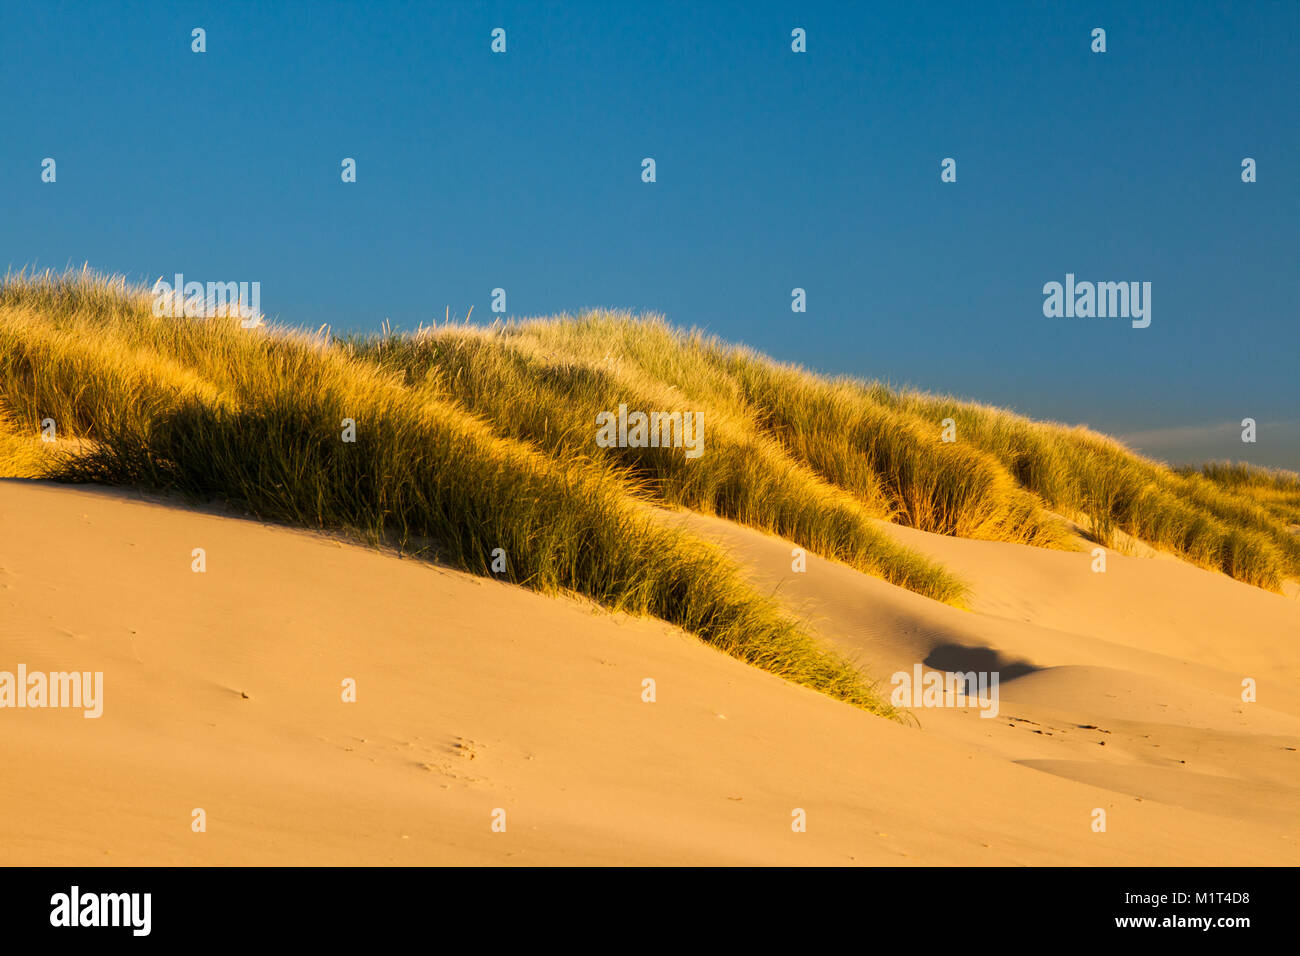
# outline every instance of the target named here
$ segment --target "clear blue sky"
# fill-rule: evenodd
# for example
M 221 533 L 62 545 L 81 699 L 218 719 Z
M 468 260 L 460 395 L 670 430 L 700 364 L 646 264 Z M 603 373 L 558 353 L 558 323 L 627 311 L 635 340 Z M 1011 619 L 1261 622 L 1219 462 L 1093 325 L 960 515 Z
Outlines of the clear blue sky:
M 263 311 L 287 323 L 373 331 L 386 316 L 402 329 L 452 313 L 490 317 L 491 289 L 505 287 L 510 316 L 538 315 L 602 305 L 654 312 L 821 370 L 888 379 L 1133 436 L 1144 449 L 1169 458 L 1235 457 L 1300 468 L 1300 2 L 1277 3 L 697 3 L 3 3 L 0 21 L 0 267 L 81 265 L 138 277 L 260 281 Z M 1082 279 L 1152 282 L 1152 326 L 1137 331 L 1120 319 L 1045 319 L 1041 286 L 1070 272 Z M 1259 444 L 1242 445 L 1237 421 L 1258 419 Z M 490 30 L 507 29 L 507 54 L 490 53 Z M 342 157 L 357 158 L 358 182 L 340 182 Z M 807 289 L 808 313 L 791 313 L 790 290 Z M 1258 183 L 1241 183 L 1241 159 L 1257 159 Z M 958 182 L 940 183 L 942 158 L 957 159 Z M 192 28 L 207 29 L 207 53 L 190 52 Z M 1090 52 L 1092 28 L 1107 29 L 1107 53 Z M 807 30 L 807 54 L 790 51 L 792 28 Z M 641 159 L 656 158 L 658 182 L 641 182 Z M 57 159 L 57 183 L 41 183 L 41 160 Z

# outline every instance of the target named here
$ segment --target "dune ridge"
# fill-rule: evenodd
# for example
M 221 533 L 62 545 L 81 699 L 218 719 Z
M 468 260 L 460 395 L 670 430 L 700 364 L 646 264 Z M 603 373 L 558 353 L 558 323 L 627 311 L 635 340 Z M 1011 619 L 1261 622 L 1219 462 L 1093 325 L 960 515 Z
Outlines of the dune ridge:
M 11 859 L 132 862 L 1165 863 L 1295 863 L 1300 700 L 1296 583 L 1300 477 L 1238 464 L 1172 470 L 1100 435 L 947 398 L 817 375 L 657 319 L 610 313 L 361 337 L 152 315 L 148 290 L 86 272 L 7 278 L 0 300 L 0 648 L 28 668 L 103 668 L 114 707 L 82 728 L 40 711 L 4 715 L 22 729 L 5 744 L 20 774 L 0 794 L 15 823 L 2 843 Z M 700 417 L 704 454 L 689 459 L 678 446 L 597 444 L 597 415 L 619 407 Z M 892 674 L 1000 674 L 997 717 L 895 696 Z M 217 801 L 223 837 L 196 845 L 176 820 L 202 801 Z M 505 807 L 529 820 L 523 841 L 493 841 L 483 816 Z M 792 843 L 791 815 L 809 803 L 826 829 Z M 368 689 L 367 708 L 338 702 L 338 681 L 355 676 Z M 47 784 L 79 813 L 61 824 L 37 792 Z M 201 576 L 189 564 L 196 546 L 212 558 Z M 82 793 L 92 777 L 105 794 L 102 807 Z M 646 679 L 669 695 L 648 701 Z

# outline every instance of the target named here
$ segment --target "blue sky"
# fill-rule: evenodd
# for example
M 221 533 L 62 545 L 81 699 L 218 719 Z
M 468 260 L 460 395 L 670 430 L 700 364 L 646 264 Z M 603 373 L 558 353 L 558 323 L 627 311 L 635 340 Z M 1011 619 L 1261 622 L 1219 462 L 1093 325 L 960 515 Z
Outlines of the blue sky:
M 0 267 L 81 265 L 147 280 L 180 272 L 199 281 L 260 281 L 262 310 L 286 323 L 373 331 L 386 316 L 403 329 L 453 313 L 489 318 L 492 288 L 504 287 L 512 317 L 604 306 L 654 312 L 812 367 L 942 391 L 1133 437 L 1144 450 L 1171 459 L 1229 457 L 1300 468 L 1300 231 L 1300 4 L 1154 3 L 894 4 L 838 3 L 339 3 L 4 3 L 0 15 Z M 1152 282 L 1152 326 L 1138 331 L 1121 319 L 1044 318 L 1042 286 L 1070 272 L 1083 280 Z M 1257 419 L 1259 443 L 1242 445 L 1238 421 Z M 957 183 L 939 182 L 942 158 L 957 159 Z M 807 313 L 791 313 L 791 288 L 807 289 Z M 357 183 L 340 182 L 342 158 L 357 159 Z M 207 30 L 207 53 L 190 52 L 192 28 Z M 1107 30 L 1107 53 L 1090 52 L 1092 28 Z M 507 30 L 507 53 L 490 53 L 490 32 Z M 807 54 L 790 51 L 793 28 L 807 30 Z M 56 158 L 57 183 L 40 182 L 43 158 Z M 1241 182 L 1242 158 L 1257 160 L 1258 182 Z M 641 182 L 641 159 L 656 159 L 657 183 Z

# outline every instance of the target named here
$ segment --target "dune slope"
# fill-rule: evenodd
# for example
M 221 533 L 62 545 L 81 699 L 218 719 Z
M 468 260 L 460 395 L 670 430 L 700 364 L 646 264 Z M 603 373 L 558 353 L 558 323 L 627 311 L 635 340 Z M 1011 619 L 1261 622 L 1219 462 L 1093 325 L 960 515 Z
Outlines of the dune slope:
M 713 519 L 680 513 L 672 517 L 713 537 L 750 568 L 752 576 L 875 674 L 886 675 L 921 665 L 927 671 L 997 671 L 1001 676 L 998 717 L 981 717 L 975 708 L 924 708 L 914 711 L 926 732 L 1042 771 L 1107 787 L 1114 792 L 1200 810 L 1237 821 L 1270 821 L 1296 861 L 1293 822 L 1300 817 L 1300 697 L 1294 690 L 1300 671 L 1300 600 L 1266 592 L 1164 555 L 1152 558 L 1108 554 L 1105 572 L 1092 571 L 1092 554 L 1042 550 L 1017 544 L 957 539 L 890 525 L 890 533 L 962 574 L 973 586 L 969 613 L 923 600 L 811 555 L 805 573 L 791 573 L 791 544 Z M 1242 701 L 1243 679 L 1254 681 L 1256 701 Z
M 1007 685 L 1003 712 L 1046 725 L 1051 707 L 1133 741 L 1150 724 L 1197 758 L 1188 771 L 1147 761 L 1087 759 L 1084 729 L 1047 736 L 958 713 L 923 713 L 920 728 L 894 723 L 746 665 L 661 622 L 629 617 L 308 533 L 142 500 L 127 492 L 0 481 L 0 669 L 102 670 L 105 682 L 103 717 L 53 709 L 0 711 L 0 864 L 476 864 L 499 863 L 1150 864 L 1296 863 L 1296 840 L 1282 813 L 1293 805 L 1297 709 L 1279 704 L 1260 670 L 1262 707 L 1237 715 L 1225 691 L 1212 714 L 1170 718 L 1137 691 L 1088 720 L 1100 668 L 1139 676 L 1205 703 L 1223 663 L 1206 650 L 1184 663 L 1156 644 L 1068 632 L 1051 624 L 1066 600 L 1015 616 L 955 610 L 839 565 L 818 561 L 777 593 L 810 610 L 823 634 L 864 655 L 878 674 L 936 647 L 968 641 L 1029 658 L 1038 669 Z M 714 520 L 705 522 L 765 581 L 788 543 Z M 1220 779 L 1236 780 L 1237 809 L 1222 807 Z M 1025 548 L 1031 560 L 1082 560 L 1082 556 Z M 1093 808 L 1108 810 L 1107 832 L 1091 831 Z M 206 550 L 207 572 L 190 570 L 195 547 Z M 341 682 L 356 680 L 357 702 L 341 701 Z M 1015 545 L 942 539 L 940 543 L 1014 549 Z M 206 833 L 190 829 L 195 807 L 206 812 Z M 807 833 L 790 829 L 796 808 L 807 813 Z M 646 677 L 655 680 L 656 703 L 641 700 Z M 1182 667 L 1196 671 L 1198 684 L 1174 681 Z M 506 832 L 491 830 L 497 808 L 506 811 Z M 1159 788 L 1180 773 L 1175 800 Z M 1256 648 L 1262 662 L 1272 646 L 1266 634 Z M 1286 599 L 1235 585 L 1270 602 Z

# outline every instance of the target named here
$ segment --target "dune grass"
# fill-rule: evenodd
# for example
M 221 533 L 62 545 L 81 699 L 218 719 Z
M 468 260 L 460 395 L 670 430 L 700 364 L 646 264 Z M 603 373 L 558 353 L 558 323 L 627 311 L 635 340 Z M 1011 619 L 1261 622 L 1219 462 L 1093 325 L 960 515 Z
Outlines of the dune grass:
M 740 568 L 708 541 L 664 521 L 655 507 L 687 508 L 736 520 L 934 599 L 962 605 L 965 588 L 950 572 L 885 533 L 885 520 L 943 534 L 1058 548 L 1079 547 L 1065 519 L 1079 521 L 1107 545 L 1121 532 L 1261 587 L 1278 589 L 1284 577 L 1300 576 L 1300 484 L 1295 476 L 1236 465 L 1175 472 L 1089 430 L 1037 422 L 992 407 L 845 378 L 830 379 L 656 319 L 602 312 L 481 327 L 447 322 L 409 335 L 337 337 L 273 327 L 243 329 L 234 319 L 180 319 L 152 316 L 149 290 L 86 272 L 9 276 L 0 287 L 0 474 L 136 486 L 225 502 L 266 520 L 348 532 L 546 592 L 573 592 L 619 610 L 660 617 L 735 657 L 877 713 L 896 716 L 868 678 L 749 584 Z M 634 410 L 702 414 L 705 453 L 689 459 L 679 447 L 599 447 L 595 416 L 622 404 Z M 48 419 L 56 423 L 58 442 L 38 437 Z M 952 419 L 957 441 L 943 441 L 945 419 Z M 349 420 L 356 440 L 342 440 Z
M 1181 473 L 1137 454 L 1118 441 L 1085 428 L 1038 422 L 998 409 L 946 397 L 863 386 L 876 399 L 888 403 L 900 413 L 928 423 L 953 418 L 960 438 L 996 457 L 1024 487 L 1036 493 L 1050 508 L 1086 518 L 1104 539 L 1109 529 L 1118 529 L 1153 546 L 1170 551 L 1202 567 L 1219 570 L 1245 582 L 1276 591 L 1284 578 L 1300 576 L 1300 540 L 1274 515 L 1251 498 L 1198 476 Z
M 91 274 L 11 278 L 0 292 L 0 400 L 5 406 L 0 472 L 133 486 L 183 494 L 195 500 L 221 499 L 256 517 L 315 528 L 340 529 L 398 545 L 474 573 L 491 574 L 494 557 L 504 556 L 505 570 L 494 575 L 542 591 L 580 593 L 612 609 L 658 617 L 683 628 L 727 654 L 875 713 L 898 716 L 868 678 L 849 661 L 820 644 L 773 600 L 755 590 L 725 553 L 702 539 L 658 520 L 637 483 L 600 460 L 553 455 L 507 434 L 427 388 L 413 388 L 377 364 L 327 340 L 279 329 L 242 330 L 235 321 L 153 318 L 144 290 L 108 286 Z M 61 435 L 83 441 L 76 452 L 47 453 L 42 468 L 33 468 L 41 420 L 54 419 Z M 355 422 L 355 442 L 342 441 L 345 418 Z
M 863 502 L 823 479 L 726 405 L 697 400 L 657 380 L 622 369 L 548 355 L 529 342 L 491 330 L 443 327 L 412 337 L 386 337 L 349 343 L 351 354 L 398 374 L 421 394 L 447 396 L 500 431 L 564 460 L 595 458 L 635 484 L 643 495 L 665 504 L 717 515 L 785 537 L 802 547 L 931 597 L 958 602 L 963 590 L 959 582 L 941 568 L 895 542 L 870 519 L 887 514 L 877 502 Z M 621 402 L 634 409 L 703 414 L 706 453 L 689 460 L 679 448 L 598 447 L 594 441 L 596 414 L 617 409 Z
M 579 318 L 530 322 L 506 329 L 503 335 L 535 343 L 548 354 L 573 356 L 619 368 L 630 367 L 699 402 L 712 402 L 778 444 L 790 457 L 830 483 L 845 490 L 870 511 L 926 531 L 992 540 L 1015 541 L 1050 547 L 1072 547 L 1065 525 L 1045 511 L 1036 496 L 1021 489 L 993 457 L 967 444 L 943 442 L 940 427 L 926 427 L 864 397 L 859 383 L 848 379 L 826 379 L 698 332 L 684 333 L 659 319 L 635 320 L 626 315 L 593 313 Z
M 1271 469 L 1250 465 L 1246 463 L 1210 462 L 1199 467 L 1191 466 L 1181 467 L 1175 470 L 1184 477 L 1206 481 L 1219 488 L 1246 498 L 1261 506 L 1276 518 L 1288 525 L 1292 533 L 1300 530 L 1300 481 L 1300 473 L 1282 469 Z
M 27 478 L 38 478 L 45 474 L 51 461 L 49 450 L 43 448 L 40 437 L 21 434 L 18 427 L 6 420 L 4 412 L 0 408 L 0 477 Z
M 590 313 L 582 316 L 520 322 L 476 334 L 533 351 L 538 358 L 600 374 L 626 376 L 665 387 L 697 407 L 715 407 L 752 432 L 770 438 L 791 458 L 828 484 L 847 492 L 869 513 L 937 533 L 1061 548 L 1079 546 L 1062 518 L 1080 523 L 1103 545 L 1116 545 L 1120 532 L 1256 586 L 1279 591 L 1283 579 L 1300 576 L 1300 538 L 1289 529 L 1286 491 L 1277 491 L 1271 504 L 1209 479 L 1179 473 L 1089 429 L 1042 422 L 970 402 L 845 378 L 827 379 L 702 334 L 675 329 L 657 318 L 639 319 L 619 313 Z M 429 339 L 446 343 L 459 332 L 434 329 Z M 941 441 L 947 419 L 955 425 L 955 442 Z

